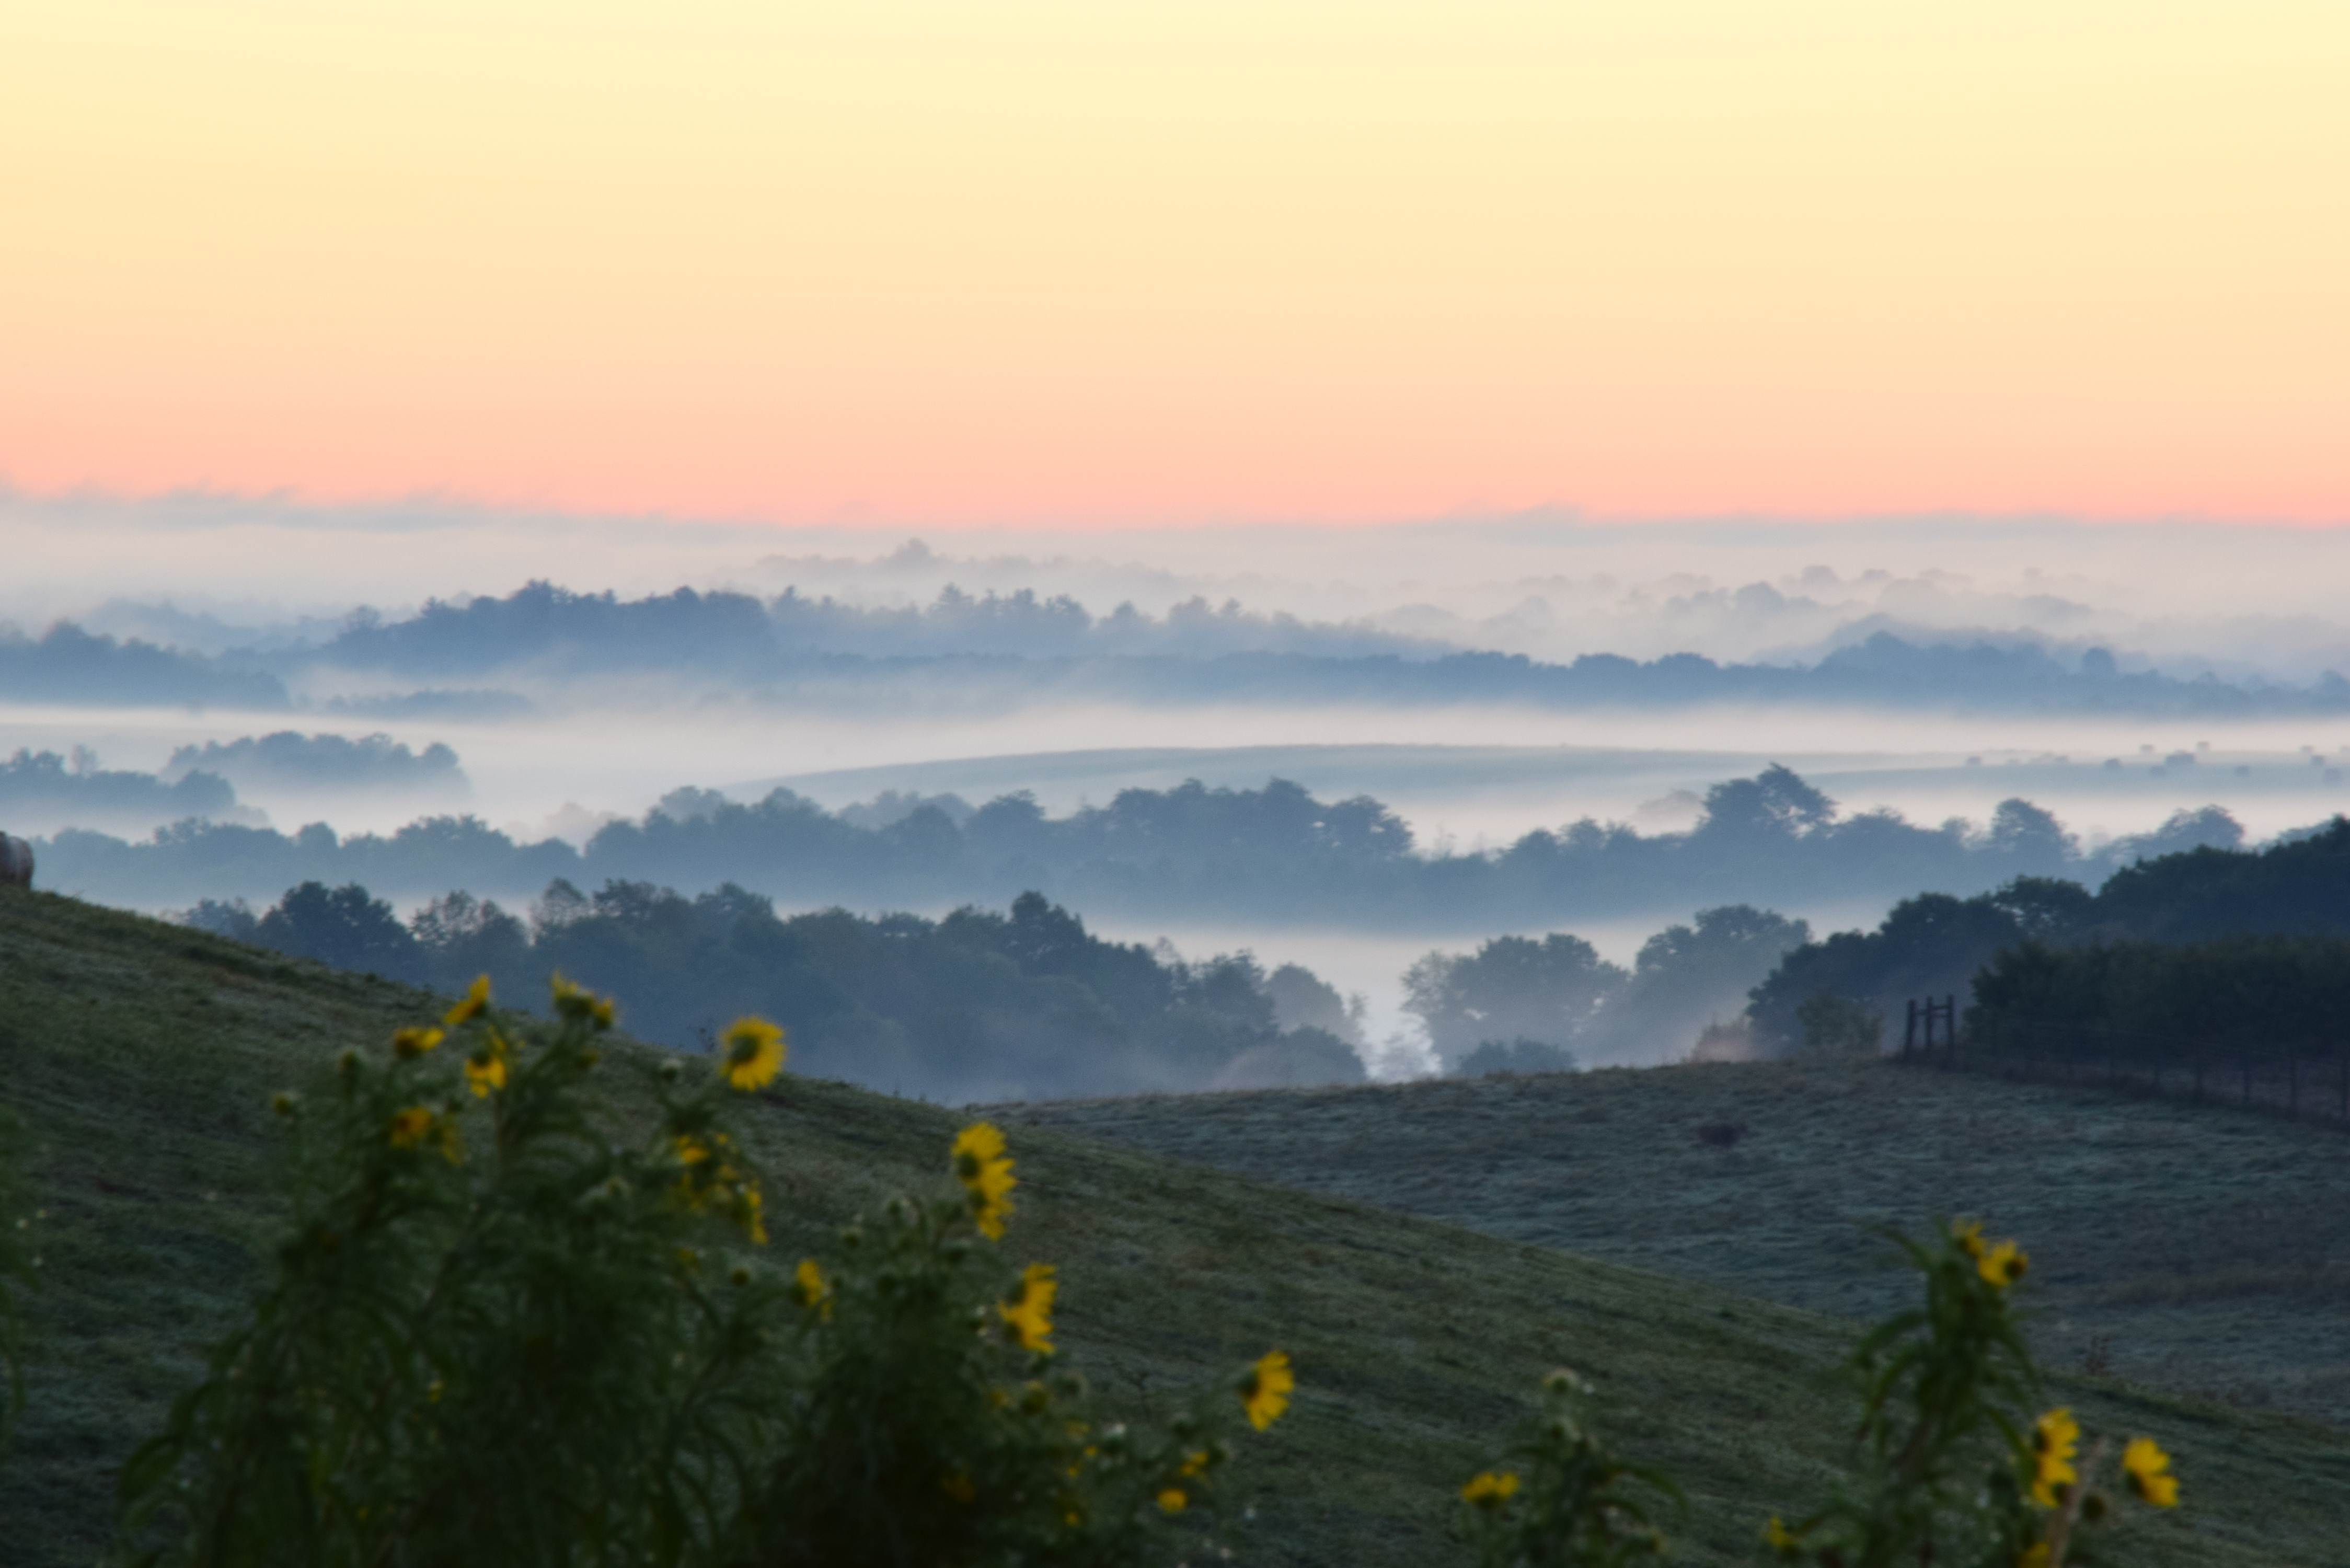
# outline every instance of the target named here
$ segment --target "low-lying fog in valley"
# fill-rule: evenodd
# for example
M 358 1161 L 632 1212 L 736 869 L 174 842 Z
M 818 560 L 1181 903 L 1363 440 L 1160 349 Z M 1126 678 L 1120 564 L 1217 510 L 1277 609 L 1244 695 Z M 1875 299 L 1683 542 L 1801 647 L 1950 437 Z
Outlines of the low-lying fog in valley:
M 407 912 L 453 886 L 522 905 L 545 887 L 543 840 L 591 868 L 606 826 L 759 805 L 780 789 L 879 842 L 1025 792 L 1046 824 L 1107 808 L 1127 790 L 1254 793 L 1287 780 L 1322 808 L 1367 796 L 1409 836 L 1409 861 L 1503 863 L 1540 831 L 1572 848 L 1578 822 L 1651 838 L 1698 830 L 1715 788 L 1783 766 L 1852 821 L 1889 811 L 1993 870 L 2054 868 L 2092 880 L 2137 845 L 2258 841 L 2326 820 L 2350 801 L 2350 615 L 2335 606 L 2350 542 L 2328 534 L 2250 527 L 1908 522 L 1800 527 L 1722 523 L 1615 526 L 1545 515 L 1350 530 L 1271 526 L 1077 535 L 1001 529 L 931 535 L 487 514 L 427 506 L 334 512 L 207 497 L 137 504 L 0 499 L 15 559 L 0 600 L 0 828 L 37 840 L 47 886 L 155 910 L 283 893 L 262 871 L 139 880 L 191 821 L 284 835 L 322 853 L 431 817 L 470 816 L 508 842 L 510 863 L 441 858 L 415 879 L 370 883 Z M 1007 905 L 1026 867 L 1098 936 L 1304 966 L 1359 1003 L 1350 1041 L 1381 1074 L 1429 1064 L 1424 1021 L 1404 1010 L 1404 972 L 1432 948 L 1464 954 L 1492 936 L 1569 929 L 1627 969 L 1658 929 L 1733 898 L 1696 875 L 1545 904 L 1400 891 L 1374 908 L 1192 888 L 1155 908 L 1147 854 L 1123 883 L 1011 854 L 958 881 L 900 869 L 869 883 L 679 872 L 688 896 L 734 878 L 785 913 L 833 904 L 941 916 L 966 898 Z M 1873 924 L 1911 884 L 1881 867 L 1789 884 L 1767 906 L 1818 933 Z M 2029 829 L 2050 845 L 2042 859 L 1996 858 L 1993 839 Z M 2017 799 L 2054 816 L 2047 825 L 1997 817 Z

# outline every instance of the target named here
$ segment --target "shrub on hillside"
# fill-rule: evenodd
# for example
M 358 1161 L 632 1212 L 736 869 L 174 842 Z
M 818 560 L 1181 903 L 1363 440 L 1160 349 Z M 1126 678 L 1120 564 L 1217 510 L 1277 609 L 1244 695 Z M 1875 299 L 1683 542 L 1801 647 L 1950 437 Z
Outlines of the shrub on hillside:
M 1803 1051 L 1812 1055 L 1873 1056 L 1881 1052 L 1884 1029 L 1884 1017 L 1851 999 L 1823 989 L 1797 1008 L 1797 1020 L 1803 1030 Z
M 1571 1072 L 1576 1067 L 1574 1055 L 1564 1048 L 1541 1041 L 1521 1037 L 1509 1041 L 1491 1040 L 1482 1043 L 1461 1058 L 1455 1071 L 1461 1077 Z

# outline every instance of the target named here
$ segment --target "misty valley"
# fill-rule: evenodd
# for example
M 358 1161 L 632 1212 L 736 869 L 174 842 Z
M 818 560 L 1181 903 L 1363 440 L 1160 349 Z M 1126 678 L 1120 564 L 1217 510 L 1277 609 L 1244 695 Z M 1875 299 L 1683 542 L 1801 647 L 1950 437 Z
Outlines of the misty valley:
M 2350 688 L 2328 670 L 2297 681 L 2108 649 L 2095 638 L 2153 627 L 2043 594 L 1989 595 L 1940 573 L 1801 571 L 1731 592 L 1674 577 L 1654 587 L 1543 578 L 1545 594 L 1696 628 L 1748 655 L 1566 653 L 1531 597 L 1497 616 L 1498 594 L 1317 617 L 1292 589 L 1256 580 L 1274 608 L 1211 601 L 1199 575 L 1044 557 L 951 558 L 916 542 L 878 560 L 782 559 L 783 591 L 577 592 L 545 582 L 384 612 L 241 622 L 137 600 L 0 640 L 0 691 L 59 739 L 0 761 L 0 823 L 32 843 L 44 884 L 337 966 L 449 989 L 487 972 L 510 990 L 552 969 L 626 997 L 632 1030 L 690 1050 L 745 1009 L 784 1021 L 808 1071 L 939 1100 L 1025 1099 L 1765 1056 L 1873 1040 L 1916 994 L 1956 995 L 2017 943 L 2171 940 L 2176 933 L 2106 906 L 2141 868 L 2211 855 L 2259 864 L 2320 838 L 2343 775 L 2334 749 L 2285 750 L 2241 727 L 2350 715 Z M 1697 739 L 1736 713 L 1858 738 L 1891 714 L 2073 736 L 2076 751 L 2011 746 L 1990 761 L 1908 741 L 1874 752 L 1801 742 L 1758 763 L 1754 735 L 1670 747 L 1445 743 L 1448 715 L 1492 714 L 1481 734 L 1660 714 Z M 1218 714 L 1323 715 L 1384 743 L 1135 747 L 951 756 L 943 749 L 1093 703 L 1115 724 L 1193 726 Z M 829 724 L 872 729 L 864 767 L 809 768 L 805 747 Z M 2248 739 L 2120 746 L 2114 734 L 2187 719 Z M 728 761 L 681 765 L 637 732 L 718 740 Z M 76 713 L 108 753 L 169 751 L 151 770 L 116 765 L 63 729 Z M 2332 928 L 2268 912 L 2196 937 Z M 1935 616 L 2010 615 L 2017 633 L 1956 633 Z M 1813 639 L 1801 658 L 1752 656 L 1773 632 Z M 630 815 L 595 805 L 598 784 L 655 802 Z M 573 799 L 535 823 L 551 777 Z M 735 783 L 797 749 L 801 766 Z M 1098 615 L 1077 594 L 1128 596 Z
M 1344 3 L 489 4 L 129 0 L 0 9 L 0 1568 L 2350 1568 L 2350 5 Z
M 2342 839 L 2340 827 L 2283 835 L 2258 852 L 2223 809 L 2178 810 L 2157 830 L 2087 849 L 2049 813 L 2018 797 L 2002 802 L 1988 823 L 1918 827 L 1883 809 L 1851 815 L 1791 769 L 1778 766 L 1709 787 L 1688 830 L 1649 834 L 1587 818 L 1480 854 L 1423 851 L 1398 815 L 1367 795 L 1329 802 L 1277 778 L 1262 788 L 1125 788 L 1108 805 L 1051 816 L 1024 791 L 986 801 L 891 791 L 833 813 L 784 787 L 747 805 L 700 787 L 673 790 L 640 818 L 608 820 L 577 847 L 559 838 L 523 844 L 469 815 L 423 817 L 385 836 L 187 819 L 135 840 L 67 829 L 36 843 L 47 877 L 133 906 L 177 905 L 186 923 L 302 958 L 455 992 L 479 973 L 518 993 L 552 971 L 626 998 L 630 1030 L 677 1048 L 707 1050 L 728 1019 L 747 1012 L 779 1019 L 797 1042 L 802 1071 L 955 1103 L 1342 1083 L 1430 1070 L 1467 1075 L 1877 1048 L 1884 1018 L 1920 995 L 1956 995 L 2019 945 L 2335 932 L 2343 913 L 2304 868 Z M 182 748 L 161 777 L 21 753 L 0 778 L 26 797 L 175 802 L 175 792 L 276 777 L 359 790 L 463 782 L 451 748 L 286 733 Z M 1087 931 L 1085 911 L 1128 918 L 1430 936 L 1519 924 L 1465 950 L 1431 950 L 1394 978 L 1409 1033 L 1374 1038 L 1365 1004 L 1298 962 L 1243 950 L 1188 961 L 1170 945 L 1106 941 Z M 2239 865 L 2272 867 L 2285 886 L 2214 917 L 2192 893 L 2132 891 Z M 1877 931 L 1824 934 L 1767 906 L 1773 898 L 1890 905 Z M 1686 912 L 1616 964 L 1563 924 Z

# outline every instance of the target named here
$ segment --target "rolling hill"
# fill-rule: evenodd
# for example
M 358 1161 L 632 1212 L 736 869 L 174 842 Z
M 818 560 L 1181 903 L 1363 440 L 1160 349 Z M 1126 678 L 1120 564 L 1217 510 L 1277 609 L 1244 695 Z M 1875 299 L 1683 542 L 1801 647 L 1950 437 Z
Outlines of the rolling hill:
M 1045 1126 L 1491 1234 L 1681 1277 L 1824 1314 L 1872 1320 L 1896 1308 L 1908 1281 L 1883 1269 L 1882 1227 L 1917 1225 L 1925 1216 L 1973 1217 L 2022 1239 L 2035 1259 L 2036 1345 L 2044 1362 L 2079 1366 L 2095 1358 L 2133 1382 L 2350 1426 L 2350 1135 L 2340 1126 L 2092 1088 L 2039 1086 L 1879 1061 L 1794 1060 L 1446 1081 L 1353 1089 L 1067 1102 L 1007 1111 L 1008 1123 Z
M 1747 1562 L 1766 1512 L 1814 1501 L 1835 1475 L 1851 1412 L 1833 1371 L 1851 1343 L 1849 1322 L 1713 1285 L 1392 1210 L 1419 1184 L 1475 1179 L 1489 1157 L 1473 1137 L 1448 1154 L 1426 1139 L 1399 1141 L 1393 1173 L 1356 1194 L 1297 1190 L 1144 1151 L 1097 1106 L 1024 1110 L 1008 1128 L 1026 1187 L 1008 1246 L 1062 1264 L 1061 1337 L 1076 1366 L 1143 1407 L 1277 1344 L 1295 1356 L 1302 1385 L 1294 1417 L 1243 1449 L 1242 1562 L 1416 1565 L 1459 1560 L 1451 1491 L 1491 1452 L 1547 1366 L 1571 1364 L 1600 1386 L 1608 1428 L 1630 1451 L 1679 1474 L 1692 1505 L 1676 1537 L 1689 1563 Z M 10 1564 L 85 1563 L 104 1551 L 111 1532 L 113 1472 L 239 1308 L 272 1230 L 270 1092 L 316 1081 L 344 1045 L 376 1042 L 432 1004 L 424 995 L 65 898 L 0 888 L 0 1095 L 36 1127 L 45 1262 L 24 1423 L 0 1466 L 0 1535 Z M 2096 1424 L 2155 1431 L 2178 1457 L 2191 1507 L 2134 1528 L 2128 1560 L 2151 1564 L 2350 1563 L 2339 1527 L 2350 1492 L 2350 1438 L 2320 1423 L 2067 1375 L 2056 1390 Z M 785 1079 L 755 1117 L 783 1251 L 892 1190 L 940 1180 L 947 1141 L 966 1114 L 810 1080 Z M 1294 1179 L 1333 1163 L 1315 1127 L 1322 1098 L 1194 1102 L 1274 1108 L 1232 1138 Z M 2062 1247 L 2036 1235 L 2054 1272 Z

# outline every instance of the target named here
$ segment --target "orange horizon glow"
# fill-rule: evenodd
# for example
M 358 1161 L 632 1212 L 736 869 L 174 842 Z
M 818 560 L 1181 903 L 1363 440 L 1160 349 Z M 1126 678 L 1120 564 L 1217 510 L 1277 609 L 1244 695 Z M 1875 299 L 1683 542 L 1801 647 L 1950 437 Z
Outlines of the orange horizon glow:
M 95 0 L 0 26 L 0 479 L 32 494 L 215 491 L 349 503 L 429 494 L 487 505 L 768 522 L 1107 525 L 1248 520 L 1367 522 L 1561 506 L 1595 518 L 1969 514 L 2350 523 L 2350 121 L 2335 101 L 2350 6 L 2272 0 L 1894 7 L 1859 0 L 1237 5 L 1109 8 L 1035 0 L 979 10 L 920 0 L 824 8 L 710 0 L 306 5 L 288 0 Z

